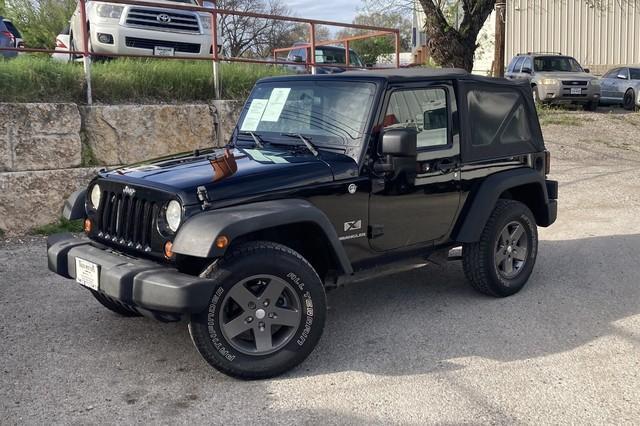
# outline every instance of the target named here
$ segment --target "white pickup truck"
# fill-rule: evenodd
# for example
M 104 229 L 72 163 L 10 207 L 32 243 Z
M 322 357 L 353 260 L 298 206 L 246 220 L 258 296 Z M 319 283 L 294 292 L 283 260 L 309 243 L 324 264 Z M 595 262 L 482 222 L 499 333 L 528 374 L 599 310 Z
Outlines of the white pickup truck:
M 167 7 L 128 5 L 92 0 L 86 0 L 86 17 L 89 34 L 89 51 L 98 55 L 127 54 L 131 55 L 205 57 L 212 55 L 211 14 L 172 8 L 176 3 L 199 6 L 197 0 L 147 0 L 153 3 L 161 3 Z M 70 21 L 70 49 L 82 52 L 82 21 L 79 3 Z M 213 7 L 213 3 L 205 2 L 205 6 Z M 218 37 L 218 49 L 222 39 Z

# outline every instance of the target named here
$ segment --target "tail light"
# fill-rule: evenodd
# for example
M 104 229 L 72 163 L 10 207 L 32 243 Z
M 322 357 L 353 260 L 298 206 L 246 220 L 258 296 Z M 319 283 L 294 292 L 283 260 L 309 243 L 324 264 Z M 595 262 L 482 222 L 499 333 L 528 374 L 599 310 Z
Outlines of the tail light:
M 67 49 L 67 46 L 58 38 L 56 38 L 56 47 L 58 48 Z
M 15 36 L 9 31 L 4 31 L 0 32 L 3 35 L 9 37 L 9 38 L 15 45 Z
M 551 156 L 549 151 L 545 151 L 545 175 L 548 175 L 550 172 L 550 166 Z

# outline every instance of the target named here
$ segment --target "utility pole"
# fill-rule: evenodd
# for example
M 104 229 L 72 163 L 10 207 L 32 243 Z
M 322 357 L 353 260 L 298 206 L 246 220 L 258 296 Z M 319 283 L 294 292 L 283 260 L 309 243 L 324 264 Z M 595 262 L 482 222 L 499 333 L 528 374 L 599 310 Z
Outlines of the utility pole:
M 504 77 L 505 48 L 505 33 L 506 11 L 506 1 L 502 0 L 503 1 L 497 0 L 495 6 L 496 17 L 495 24 L 495 32 L 494 57 L 492 75 L 495 77 Z

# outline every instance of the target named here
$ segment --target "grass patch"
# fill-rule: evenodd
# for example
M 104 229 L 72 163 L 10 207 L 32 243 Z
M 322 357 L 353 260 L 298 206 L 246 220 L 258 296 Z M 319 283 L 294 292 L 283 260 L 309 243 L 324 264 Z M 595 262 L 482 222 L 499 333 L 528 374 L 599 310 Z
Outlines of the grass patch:
M 0 238 L 3 238 L 5 234 L 5 231 L 4 230 L 0 228 Z
M 94 101 L 104 103 L 167 103 L 206 102 L 214 99 L 214 92 L 211 61 L 199 61 L 146 59 L 128 59 L 109 60 L 92 64 L 92 88 Z M 67 63 L 54 61 L 45 56 L 29 55 L 22 55 L 14 60 L 0 61 L 0 102 L 68 102 L 85 103 L 83 67 L 81 63 Z M 264 77 L 275 75 L 283 75 L 287 73 L 283 67 L 269 65 L 230 63 L 220 63 L 221 99 L 242 99 L 246 97 L 257 80 Z
M 57 222 L 41 226 L 33 229 L 31 234 L 42 235 L 49 235 L 57 233 L 67 232 L 71 232 L 78 233 L 83 231 L 82 220 L 75 220 L 71 221 L 64 218 L 60 218 Z
M 561 108 L 561 106 L 536 105 L 537 114 L 541 125 L 554 125 L 552 124 L 560 125 L 581 127 L 586 122 L 591 122 L 595 119 L 581 115 L 577 115 Z

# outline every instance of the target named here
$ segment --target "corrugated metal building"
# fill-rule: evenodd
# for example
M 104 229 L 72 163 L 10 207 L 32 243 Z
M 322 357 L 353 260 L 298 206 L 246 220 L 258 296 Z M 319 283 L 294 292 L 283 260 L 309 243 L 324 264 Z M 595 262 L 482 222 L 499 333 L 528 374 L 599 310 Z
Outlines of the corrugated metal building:
M 600 71 L 615 65 L 640 63 L 640 4 L 632 0 L 602 0 L 602 7 L 593 6 L 586 0 L 507 0 L 506 37 L 506 55 L 508 59 L 519 52 L 536 51 L 559 52 L 573 56 L 583 65 Z
M 506 51 L 505 56 L 507 63 L 518 52 L 559 52 L 573 56 L 584 66 L 591 68 L 593 72 L 600 73 L 616 65 L 627 64 L 640 64 L 640 2 L 633 0 L 598 0 L 599 6 L 593 6 L 590 0 L 506 0 L 507 11 L 506 18 Z M 493 56 L 494 13 L 487 20 L 483 29 L 484 36 L 479 41 L 482 47 L 476 56 L 475 71 L 484 74 L 489 70 Z M 425 55 L 424 40 L 419 36 L 414 38 L 416 42 L 413 49 L 415 59 L 421 61 Z M 424 16 L 418 5 L 414 18 L 414 34 L 420 34 Z

